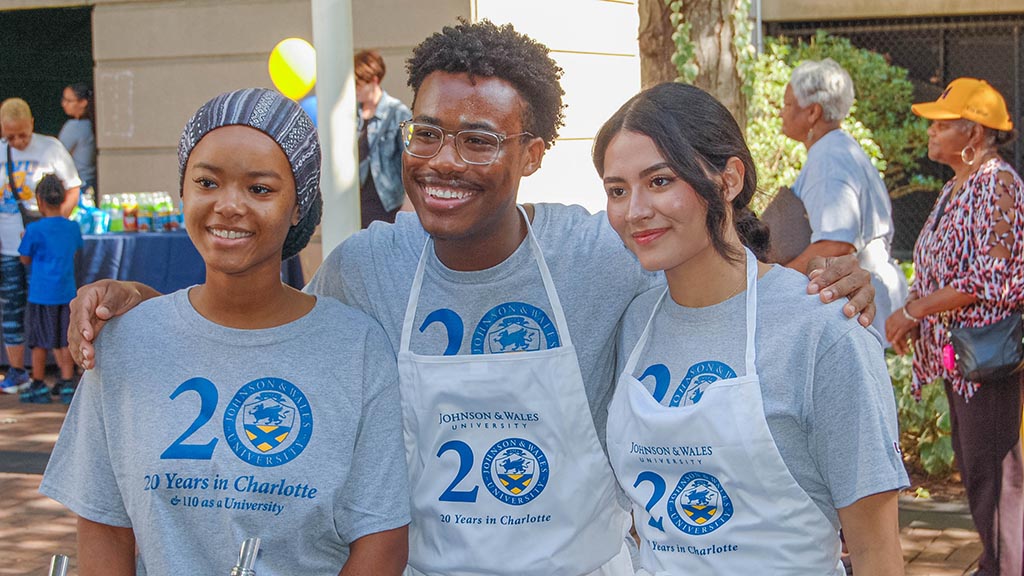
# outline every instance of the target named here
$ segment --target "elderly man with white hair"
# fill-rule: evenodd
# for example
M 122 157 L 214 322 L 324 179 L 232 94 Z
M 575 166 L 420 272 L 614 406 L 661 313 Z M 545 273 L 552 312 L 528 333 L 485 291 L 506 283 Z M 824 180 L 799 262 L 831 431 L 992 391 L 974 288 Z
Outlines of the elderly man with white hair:
M 884 316 L 901 307 L 907 296 L 908 290 L 905 278 L 889 252 L 893 231 L 891 202 L 885 185 L 880 175 L 856 140 L 839 127 L 854 103 L 854 86 L 849 74 L 832 59 L 820 61 L 805 61 L 794 70 L 786 90 L 782 112 L 783 132 L 787 137 L 803 143 L 807 149 L 807 160 L 792 187 L 793 194 L 804 204 L 812 232 L 809 246 L 785 265 L 805 273 L 809 261 L 816 256 L 834 256 L 856 253 L 861 266 L 871 273 L 879 312 L 873 325 L 884 343 Z

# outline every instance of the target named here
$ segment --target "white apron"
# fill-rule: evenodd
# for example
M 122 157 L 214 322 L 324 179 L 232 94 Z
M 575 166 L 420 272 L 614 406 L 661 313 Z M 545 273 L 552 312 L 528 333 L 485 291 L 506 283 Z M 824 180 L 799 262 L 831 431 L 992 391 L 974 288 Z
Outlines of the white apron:
M 640 538 L 640 573 L 659 575 L 744 575 L 757 574 L 814 576 L 841 575 L 839 536 L 830 522 L 790 474 L 777 449 L 766 422 L 755 361 L 756 293 L 757 263 L 749 250 L 747 256 L 745 376 L 710 383 L 696 402 L 670 408 L 659 403 L 632 374 L 649 337 L 653 320 L 669 290 L 659 299 L 643 333 L 626 363 L 610 405 L 607 432 L 609 456 L 619 481 L 633 502 L 634 523 Z
M 405 441 L 409 466 L 412 515 L 408 574 L 578 576 L 598 570 L 597 574 L 632 575 L 632 568 L 623 540 L 629 525 L 629 516 L 616 499 L 616 482 L 595 431 L 575 351 L 560 302 L 544 259 L 527 218 L 528 240 L 539 267 L 562 345 L 548 350 L 509 354 L 423 356 L 410 352 L 410 340 L 431 240 L 425 244 L 414 279 L 403 326 L 398 360 Z

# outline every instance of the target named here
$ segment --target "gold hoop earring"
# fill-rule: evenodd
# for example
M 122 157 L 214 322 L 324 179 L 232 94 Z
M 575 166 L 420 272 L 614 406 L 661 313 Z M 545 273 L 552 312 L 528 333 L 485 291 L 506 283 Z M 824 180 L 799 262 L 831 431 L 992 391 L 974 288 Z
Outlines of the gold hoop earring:
M 975 148 L 971 145 L 966 145 L 961 151 L 960 157 L 963 162 L 969 166 L 973 166 L 977 158 Z M 967 158 L 967 152 L 969 148 L 970 149 L 971 157 L 970 161 Z

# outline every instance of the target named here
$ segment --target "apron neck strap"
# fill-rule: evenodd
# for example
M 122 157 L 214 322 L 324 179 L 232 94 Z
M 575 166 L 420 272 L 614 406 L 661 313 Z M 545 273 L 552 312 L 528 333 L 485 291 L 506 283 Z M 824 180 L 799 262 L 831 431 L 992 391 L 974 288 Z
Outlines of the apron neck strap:
M 414 277 L 407 304 L 406 312 L 404 318 L 400 342 L 400 348 L 399 353 L 405 353 L 409 351 L 412 329 L 415 317 L 415 311 L 417 306 L 422 285 L 428 249 L 433 246 L 432 238 L 428 237 L 422 249 Z
M 756 373 L 755 363 L 756 359 L 755 343 L 757 298 L 756 288 L 757 274 L 757 260 L 749 250 L 745 248 L 746 264 L 746 287 L 745 300 L 746 322 L 745 360 L 746 374 L 751 375 Z M 667 286 L 656 303 L 641 335 L 637 343 L 634 347 L 623 369 L 623 373 L 632 374 L 647 343 L 653 322 L 665 299 L 669 293 Z
M 549 270 L 526 211 L 521 205 L 516 205 L 527 225 L 527 241 L 538 266 L 544 287 L 550 303 L 555 322 L 563 347 L 572 347 L 572 342 L 564 312 Z M 425 265 L 429 254 L 428 250 L 433 246 L 433 239 L 428 237 L 420 256 L 410 293 L 403 323 L 400 345 L 400 353 L 408 352 L 410 343 L 414 320 L 425 272 Z
M 755 374 L 756 349 L 755 345 L 756 327 L 757 295 L 756 285 L 758 274 L 758 268 L 757 259 L 749 249 L 744 248 L 746 259 L 746 341 L 745 354 L 746 374 L 751 375 Z
M 538 241 L 533 231 L 532 225 L 525 209 L 521 204 L 517 206 L 527 226 L 527 238 L 536 261 L 538 265 L 541 276 L 552 310 L 559 335 L 564 347 L 572 347 L 573 345 L 564 312 L 550 272 Z

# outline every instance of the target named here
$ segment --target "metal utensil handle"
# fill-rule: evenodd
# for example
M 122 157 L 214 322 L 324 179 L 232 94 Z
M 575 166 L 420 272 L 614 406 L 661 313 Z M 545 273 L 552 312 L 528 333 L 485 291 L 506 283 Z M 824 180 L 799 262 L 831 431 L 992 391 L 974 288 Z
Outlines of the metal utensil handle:
M 257 576 L 254 568 L 261 542 L 260 537 L 250 537 L 243 541 L 239 555 L 238 563 L 231 569 L 230 576 Z
M 50 576 L 66 576 L 68 570 L 69 560 L 68 556 L 61 554 L 55 554 L 52 558 L 50 568 L 48 574 Z

